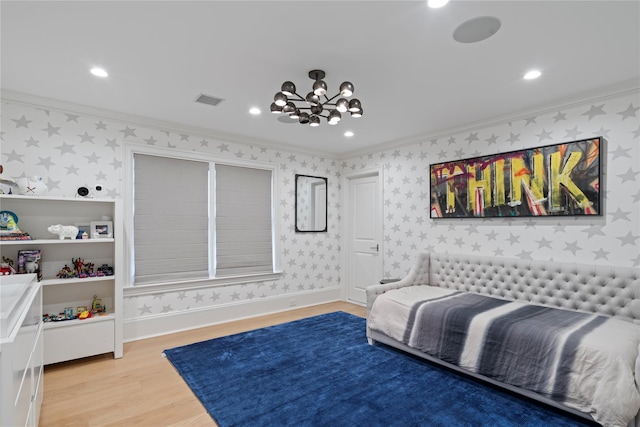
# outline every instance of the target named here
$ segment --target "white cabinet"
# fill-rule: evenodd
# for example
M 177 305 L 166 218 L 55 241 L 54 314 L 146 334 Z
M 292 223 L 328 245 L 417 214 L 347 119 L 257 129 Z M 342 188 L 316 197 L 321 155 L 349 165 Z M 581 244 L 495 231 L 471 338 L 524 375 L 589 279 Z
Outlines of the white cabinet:
M 0 320 L 3 324 L 0 339 L 0 393 L 1 399 L 0 426 L 37 426 L 42 402 L 43 360 L 42 309 L 42 289 L 34 274 L 18 275 L 0 277 Z
M 18 216 L 18 228 L 31 236 L 33 240 L 1 241 L 1 255 L 18 262 L 18 251 L 39 249 L 41 253 L 40 267 L 42 274 L 43 313 L 53 315 L 64 312 L 65 307 L 75 310 L 84 305 L 90 309 L 94 296 L 100 298 L 107 311 L 84 320 L 78 319 L 44 323 L 44 363 L 49 364 L 99 354 L 112 352 L 116 359 L 123 356 L 122 331 L 122 318 L 123 248 L 119 242 L 123 241 L 122 208 L 120 200 L 1 195 L 1 210 L 11 211 Z M 90 225 L 92 221 L 112 222 L 111 238 L 73 239 L 60 240 L 46 229 L 51 225 Z M 113 275 L 81 278 L 60 278 L 56 276 L 65 265 L 72 266 L 74 259 L 82 259 L 86 263 L 93 263 L 95 269 L 105 264 L 113 267 Z

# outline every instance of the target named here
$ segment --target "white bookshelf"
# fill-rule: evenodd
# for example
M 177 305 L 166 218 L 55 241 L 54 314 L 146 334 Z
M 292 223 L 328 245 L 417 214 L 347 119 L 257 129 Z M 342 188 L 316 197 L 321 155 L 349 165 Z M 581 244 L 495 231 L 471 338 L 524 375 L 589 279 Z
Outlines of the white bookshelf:
M 1 209 L 13 212 L 18 216 L 18 228 L 31 236 L 33 240 L 0 241 L 1 254 L 13 260 L 17 269 L 18 251 L 22 250 L 39 249 L 43 253 L 41 262 L 43 298 L 43 313 L 56 314 L 63 312 L 65 307 L 91 306 L 94 295 L 101 299 L 106 308 L 106 313 L 82 320 L 78 319 L 44 323 L 44 363 L 49 364 L 100 354 L 112 352 L 116 359 L 123 356 L 122 327 L 123 248 L 122 205 L 121 200 L 0 195 Z M 60 240 L 46 229 L 51 225 L 58 224 L 67 225 L 88 224 L 92 221 L 100 221 L 108 218 L 113 224 L 113 238 Z M 114 275 L 110 276 L 65 279 L 55 276 L 66 265 L 72 266 L 72 261 L 75 257 L 94 264 L 94 270 L 106 263 L 113 268 Z

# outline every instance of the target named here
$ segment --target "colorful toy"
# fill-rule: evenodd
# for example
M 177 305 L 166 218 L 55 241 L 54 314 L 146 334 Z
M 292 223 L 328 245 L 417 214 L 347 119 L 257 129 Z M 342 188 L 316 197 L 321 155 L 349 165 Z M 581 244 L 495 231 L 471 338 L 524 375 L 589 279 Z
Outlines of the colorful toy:
M 97 268 L 98 272 L 97 275 L 100 276 L 110 276 L 114 274 L 113 269 L 113 267 L 112 267 L 107 264 L 102 264 L 102 266 Z
M 98 296 L 94 295 L 92 303 L 92 312 L 99 313 L 106 311 L 106 309 L 102 302 L 102 300 L 96 297 Z
M 71 239 L 75 239 L 79 232 L 79 230 L 76 226 L 68 225 L 55 224 L 57 225 L 52 225 L 47 228 L 48 231 L 53 234 L 57 234 L 59 236 L 59 240 L 63 240 L 67 237 Z
M 14 261 L 4 256 L 2 257 L 2 261 L 0 264 L 0 275 L 5 275 L 16 274 L 16 272 L 14 268 L 13 267 Z
M 29 234 L 21 231 L 18 226 L 18 216 L 14 213 L 3 209 L 0 213 L 0 240 L 31 240 Z
M 70 268 L 66 263 L 65 266 L 57 273 L 56 277 L 64 279 L 71 278 L 75 278 L 76 276 L 76 272 Z
M 0 211 L 0 231 L 13 232 L 19 231 L 17 224 L 18 218 L 16 214 L 10 211 L 2 210 L 4 211 Z
M 57 277 L 62 278 L 82 278 L 102 276 L 107 274 L 100 274 L 100 269 L 98 272 L 94 271 L 94 263 L 89 262 L 85 262 L 84 258 L 72 258 L 72 264 L 73 268 L 69 267 L 67 264 L 58 272 Z

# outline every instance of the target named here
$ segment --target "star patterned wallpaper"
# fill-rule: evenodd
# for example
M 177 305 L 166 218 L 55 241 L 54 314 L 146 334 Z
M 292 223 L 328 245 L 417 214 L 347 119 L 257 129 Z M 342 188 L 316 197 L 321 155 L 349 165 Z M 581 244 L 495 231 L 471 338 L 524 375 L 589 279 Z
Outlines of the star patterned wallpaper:
M 416 252 L 421 250 L 621 266 L 640 266 L 640 94 L 636 90 L 527 116 L 391 148 L 378 150 L 341 160 L 290 151 L 259 144 L 252 145 L 103 117 L 81 112 L 82 108 L 64 110 L 7 100 L 2 101 L 1 154 L 5 177 L 16 178 L 39 175 L 45 178 L 50 196 L 74 197 L 77 188 L 102 186 L 103 190 L 95 195 L 110 198 L 122 198 L 124 186 L 123 142 L 207 153 L 222 157 L 276 163 L 280 170 L 279 219 L 280 267 L 284 273 L 280 280 L 166 292 L 160 291 L 144 295 L 124 296 L 124 318 L 129 320 L 303 293 L 341 286 L 341 185 L 342 174 L 374 167 L 383 167 L 383 187 L 384 239 L 382 246 L 385 278 L 403 277 L 413 265 Z M 599 217 L 430 220 L 429 215 L 429 164 L 587 138 L 601 135 L 605 140 L 604 213 Z M 294 233 L 295 173 L 328 177 L 328 233 Z
M 382 166 L 384 182 L 384 278 L 403 277 L 412 266 L 416 250 L 482 255 L 537 260 L 640 267 L 640 96 L 636 90 L 629 94 L 613 96 L 573 106 L 426 140 L 410 145 L 364 154 L 340 163 L 344 171 L 351 171 Z M 596 136 L 604 137 L 604 211 L 601 217 L 537 218 L 446 219 L 433 220 L 429 218 L 429 164 L 590 138 Z
M 168 292 L 156 292 L 146 295 L 125 296 L 124 307 L 125 320 L 281 296 L 312 292 L 317 289 L 340 287 L 340 238 L 338 225 L 340 205 L 339 188 L 340 166 L 336 160 L 256 145 L 247 145 L 200 136 L 116 121 L 91 115 L 23 104 L 18 102 L 3 100 L 2 109 L 1 153 L 4 170 L 3 177 L 14 179 L 27 176 L 41 175 L 47 184 L 47 196 L 74 197 L 79 186 L 89 187 L 98 197 L 123 198 L 124 179 L 123 142 L 202 152 L 221 157 L 275 163 L 279 166 L 279 195 L 276 201 L 281 216 L 279 220 L 280 269 L 284 272 L 280 280 Z M 296 233 L 294 225 L 295 187 L 295 173 L 328 177 L 328 233 Z M 94 191 L 97 185 L 103 187 L 101 192 Z

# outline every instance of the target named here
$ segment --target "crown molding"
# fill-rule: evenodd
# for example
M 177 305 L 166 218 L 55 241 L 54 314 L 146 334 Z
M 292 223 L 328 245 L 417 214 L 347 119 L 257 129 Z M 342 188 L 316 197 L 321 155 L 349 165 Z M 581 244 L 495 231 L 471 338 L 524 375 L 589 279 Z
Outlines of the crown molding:
M 90 116 L 100 119 L 106 119 L 120 122 L 126 125 L 135 126 L 141 126 L 161 131 L 170 131 L 176 133 L 180 133 L 232 143 L 257 146 L 286 151 L 298 154 L 323 157 L 334 160 L 338 159 L 337 155 L 333 153 L 305 149 L 297 146 L 281 143 L 266 139 L 256 139 L 233 134 L 213 131 L 209 129 L 161 120 L 84 105 L 5 89 L 0 89 L 0 96 L 1 100 L 37 108 L 45 108 Z
M 3 89 L 0 93 L 0 98 L 4 101 L 12 102 L 34 107 L 42 107 L 92 116 L 111 120 L 134 126 L 142 126 L 162 131 L 171 131 L 177 133 L 186 133 L 196 136 L 245 145 L 254 145 L 306 155 L 323 157 L 334 160 L 345 160 L 363 155 L 411 145 L 456 134 L 477 131 L 484 128 L 502 125 L 511 122 L 525 119 L 559 110 L 577 107 L 585 104 L 603 101 L 621 96 L 640 92 L 640 81 L 634 79 L 584 92 L 574 96 L 561 98 L 535 107 L 504 115 L 487 118 L 432 132 L 390 141 L 343 153 L 332 153 L 315 150 L 308 150 L 293 145 L 280 143 L 265 139 L 255 139 L 233 134 L 222 133 L 203 128 L 165 121 L 94 107 Z
M 341 154 L 338 160 L 345 160 L 364 155 L 396 148 L 400 148 L 430 140 L 446 137 L 456 134 L 471 132 L 520 120 L 525 120 L 532 117 L 565 109 L 577 107 L 587 104 L 604 101 L 622 96 L 640 92 L 640 81 L 636 79 L 626 81 L 616 84 L 599 88 L 570 97 L 559 98 L 552 102 L 538 105 L 538 106 L 505 115 L 491 117 L 428 133 L 416 135 L 375 145 Z

